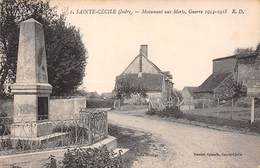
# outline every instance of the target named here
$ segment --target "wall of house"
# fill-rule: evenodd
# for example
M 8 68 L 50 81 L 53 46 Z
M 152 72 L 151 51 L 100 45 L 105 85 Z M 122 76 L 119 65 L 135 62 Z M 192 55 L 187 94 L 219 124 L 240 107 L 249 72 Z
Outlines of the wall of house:
M 182 91 L 183 101 L 184 101 L 180 108 L 182 110 L 192 110 L 196 108 L 206 108 L 211 107 L 215 105 L 215 102 L 213 98 L 212 94 L 208 93 L 196 93 L 198 97 L 202 97 L 200 98 L 196 98 L 196 99 L 192 96 L 187 88 L 184 88 Z
M 182 91 L 183 101 L 184 101 L 182 106 L 181 109 L 184 110 L 189 110 L 197 108 L 205 108 L 214 106 L 215 104 L 214 98 L 212 94 L 210 93 L 204 92 L 206 93 L 196 93 L 199 98 L 193 98 L 193 96 L 192 96 L 187 88 L 184 88 Z
M 184 104 L 180 106 L 180 110 L 183 110 L 181 111 L 186 110 L 191 110 L 195 109 L 195 106 L 192 104 Z
M 158 91 L 153 92 L 153 91 L 149 92 L 146 92 L 147 97 L 143 97 L 139 95 L 135 94 L 133 94 L 128 98 L 124 98 L 124 99 L 123 103 L 126 104 L 147 104 L 149 100 L 147 99 L 162 99 L 163 97 L 163 96 L 162 92 Z
M 156 74 L 158 73 L 157 69 L 155 69 L 153 65 L 149 62 L 147 60 L 145 57 L 142 57 L 142 72 L 145 73 L 149 73 Z M 137 75 L 140 71 L 140 57 L 136 57 L 136 58 L 128 67 L 124 72 L 125 73 L 137 73 Z
M 51 98 L 50 103 L 49 120 L 53 121 L 54 120 L 67 120 L 72 119 L 79 116 L 80 109 L 86 107 L 86 98 L 84 97 L 78 97 L 78 98 L 60 99 L 52 99 Z
M 213 73 L 220 73 L 233 72 L 233 71 L 235 67 L 236 61 L 235 57 L 230 57 L 232 58 L 221 59 L 217 59 L 213 60 Z
M 163 101 L 168 101 L 172 96 L 173 88 L 173 84 L 169 81 L 164 79 L 167 77 L 163 76 L 162 89 L 162 95 Z
M 199 99 L 194 99 L 194 107 L 197 108 L 207 108 L 214 107 L 216 105 L 216 101 L 215 103 L 214 99 L 201 98 Z
M 147 104 L 148 102 L 147 103 L 147 98 L 144 97 L 138 94 L 131 94 L 129 98 L 124 98 L 123 103 L 126 104 L 136 105 Z
M 192 105 L 193 103 L 193 98 L 191 94 L 190 93 L 187 88 L 185 88 L 182 90 L 183 104 L 188 105 Z
M 167 100 L 171 99 L 169 98 L 172 97 L 173 88 L 173 84 L 171 82 L 167 81 L 165 81 L 166 88 L 165 89 L 165 95 Z
M 237 69 L 237 81 L 244 83 L 242 84 L 246 86 L 251 83 L 252 83 L 252 80 L 260 80 L 260 60 L 259 55 L 255 60 L 249 59 L 239 60 L 238 66 Z
M 148 92 L 146 93 L 149 99 L 150 98 L 162 98 L 162 92 L 158 92 L 160 91 L 156 92 Z

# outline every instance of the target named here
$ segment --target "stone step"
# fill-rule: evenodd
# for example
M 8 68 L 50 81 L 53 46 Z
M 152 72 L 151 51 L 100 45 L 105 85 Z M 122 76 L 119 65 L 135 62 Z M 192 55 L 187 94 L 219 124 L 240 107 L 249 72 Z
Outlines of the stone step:
M 67 151 L 68 147 L 64 147 L 62 148 L 51 150 L 41 151 L 26 153 L 18 154 L 6 155 L 0 156 L 0 168 L 10 168 L 11 165 L 17 165 L 22 167 L 31 168 L 36 168 L 40 167 L 45 163 L 47 158 L 51 155 L 55 156 L 56 160 L 61 160 L 63 157 L 65 152 Z M 79 147 L 84 148 L 98 148 L 104 146 L 105 146 L 111 151 L 116 149 L 117 147 L 117 140 L 116 138 L 112 136 L 108 136 L 107 138 L 96 143 L 91 145 L 81 146 Z M 72 146 L 69 148 L 73 148 L 78 146 Z
M 108 136 L 107 138 L 90 146 L 88 147 L 93 148 L 98 148 L 105 145 L 109 151 L 111 151 L 117 148 L 117 138 L 116 138 L 112 136 Z

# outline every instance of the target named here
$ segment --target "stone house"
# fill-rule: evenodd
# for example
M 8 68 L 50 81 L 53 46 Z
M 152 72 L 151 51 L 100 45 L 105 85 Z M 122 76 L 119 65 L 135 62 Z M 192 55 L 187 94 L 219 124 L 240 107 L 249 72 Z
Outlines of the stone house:
M 153 98 L 159 98 L 165 101 L 169 100 L 172 96 L 173 92 L 173 87 L 172 76 L 169 71 L 163 71 L 156 66 L 148 57 L 148 46 L 146 45 L 141 45 L 140 52 L 121 74 L 116 77 L 115 88 L 115 92 L 117 91 L 120 86 L 123 82 L 123 85 L 128 85 L 129 88 L 139 88 L 144 90 L 147 97 L 145 98 L 141 96 L 138 94 L 133 94 L 129 97 L 128 98 L 124 97 L 125 103 L 127 103 L 134 104 L 138 102 L 143 101 L 148 98 L 150 99 Z
M 182 91 L 183 103 L 182 107 L 181 105 L 181 110 L 190 110 L 195 109 L 195 105 L 198 99 L 198 94 L 197 96 L 196 92 L 198 88 L 199 87 L 184 87 Z
M 247 88 L 248 86 L 260 80 L 260 43 L 259 43 L 255 51 L 249 54 L 242 54 L 238 56 L 237 57 L 237 62 L 234 71 L 234 78 L 235 78 L 237 82 L 239 82 L 244 86 Z
M 181 109 L 185 109 L 188 110 L 196 108 L 201 108 L 214 106 L 216 102 L 217 101 L 215 100 L 220 98 L 215 95 L 219 95 L 217 93 L 221 92 L 224 90 L 229 90 L 230 84 L 228 84 L 232 82 L 233 74 L 234 69 L 236 65 L 236 56 L 234 55 L 235 56 L 231 56 L 220 58 L 214 59 L 213 62 L 213 69 L 212 73 L 200 86 L 196 87 L 186 87 L 182 90 L 183 102 Z
M 183 88 L 182 94 L 184 99 L 183 104 L 183 108 L 188 109 L 196 108 L 199 104 L 203 104 L 203 106 L 211 106 L 220 101 L 225 100 L 231 99 L 232 95 L 234 95 L 235 89 L 234 83 L 237 82 L 243 85 L 242 89 L 246 89 L 247 87 L 260 81 L 260 45 L 259 43 L 255 51 L 250 53 L 244 54 L 235 55 L 221 58 L 213 59 L 213 71 L 211 75 L 198 87 L 194 87 L 191 89 L 187 87 Z

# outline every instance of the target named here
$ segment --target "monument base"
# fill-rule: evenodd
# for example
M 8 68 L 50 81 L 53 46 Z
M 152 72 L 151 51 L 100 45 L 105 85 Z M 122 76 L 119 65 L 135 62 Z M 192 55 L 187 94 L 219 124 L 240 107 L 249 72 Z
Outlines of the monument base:
M 12 93 L 17 94 L 37 94 L 35 93 L 39 94 L 42 93 L 47 94 L 51 94 L 52 90 L 52 86 L 50 84 L 46 83 L 15 83 L 11 86 L 12 92 Z
M 12 145 L 12 146 L 17 148 L 17 144 L 19 143 L 23 146 L 20 147 L 25 147 L 29 145 L 29 146 L 32 145 L 32 149 L 35 148 L 37 148 L 38 145 L 42 145 L 46 144 L 49 146 L 57 146 L 57 144 L 61 144 L 62 141 L 67 137 L 69 133 L 67 132 L 56 132 L 58 133 L 53 133 L 48 135 L 37 137 L 24 138 L 22 137 L 15 137 L 5 136 L 1 137 L 0 142 L 6 142 L 6 140 L 10 140 L 10 142 Z
M 53 127 L 52 122 L 47 121 L 45 122 L 27 122 L 23 123 L 21 122 L 12 124 L 11 127 L 11 137 L 18 138 L 36 138 L 38 137 L 52 134 Z

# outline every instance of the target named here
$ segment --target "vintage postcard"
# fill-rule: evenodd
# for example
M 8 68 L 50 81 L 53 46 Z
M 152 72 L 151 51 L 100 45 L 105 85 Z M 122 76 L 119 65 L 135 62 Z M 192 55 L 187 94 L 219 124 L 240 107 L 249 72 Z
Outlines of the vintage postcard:
M 191 0 L 135 0 L 129 1 L 121 0 L 0 0 L 0 168 L 7 168 L 86 168 L 103 168 L 107 167 L 124 168 L 260 168 L 260 0 L 247 1 L 243 0 L 199 0 L 195 1 Z

